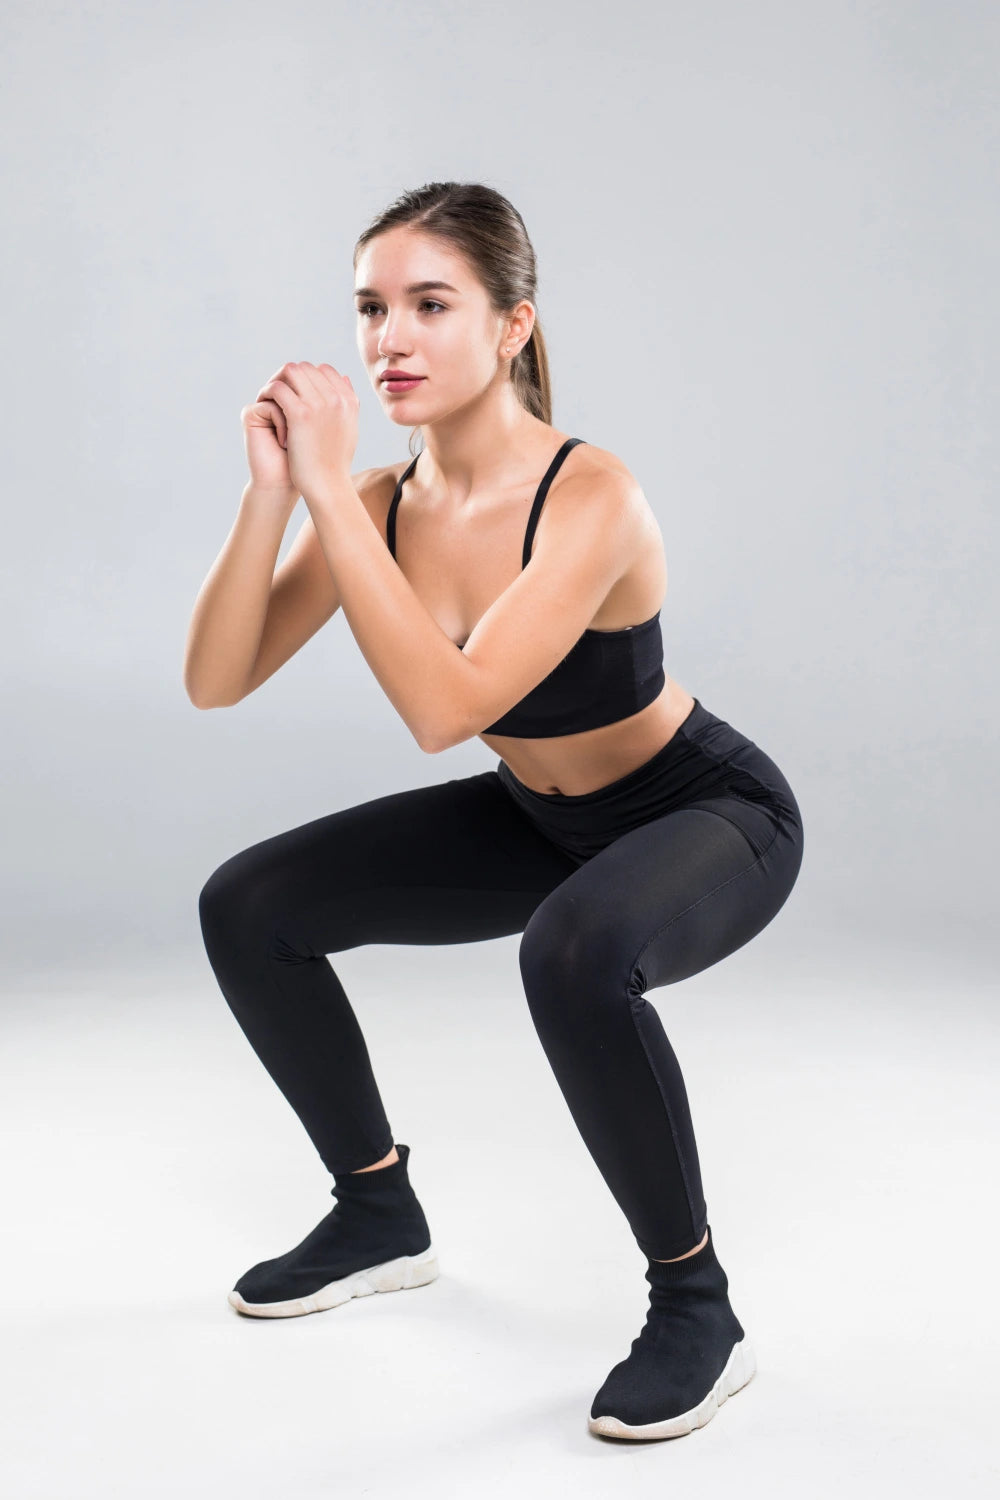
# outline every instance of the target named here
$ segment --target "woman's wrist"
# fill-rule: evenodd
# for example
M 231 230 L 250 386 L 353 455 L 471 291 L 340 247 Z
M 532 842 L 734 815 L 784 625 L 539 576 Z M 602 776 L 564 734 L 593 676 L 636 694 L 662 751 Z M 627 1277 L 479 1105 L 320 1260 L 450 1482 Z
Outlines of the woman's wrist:
M 260 485 L 251 479 L 247 481 L 242 494 L 242 499 L 251 504 L 256 500 L 273 505 L 283 503 L 292 508 L 299 498 L 299 491 L 293 486 L 272 486 Z

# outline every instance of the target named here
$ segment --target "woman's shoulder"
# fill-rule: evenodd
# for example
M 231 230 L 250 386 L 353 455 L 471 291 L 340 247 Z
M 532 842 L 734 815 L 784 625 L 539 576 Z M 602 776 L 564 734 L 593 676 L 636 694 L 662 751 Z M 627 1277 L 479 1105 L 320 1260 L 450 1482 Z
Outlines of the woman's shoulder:
M 399 477 L 410 460 L 399 463 L 372 467 L 352 474 L 352 484 L 376 527 L 385 539 L 388 513 Z
M 409 455 L 404 458 L 368 471 L 372 478 L 372 483 L 383 488 L 387 488 L 390 500 L 399 481 L 408 468 L 412 466 L 419 455 Z
M 562 465 L 544 510 L 552 511 L 552 525 L 557 528 L 561 525 L 572 526 L 579 517 L 582 507 L 593 514 L 598 524 L 611 524 L 626 518 L 634 525 L 638 533 L 646 530 L 652 513 L 640 484 L 625 462 L 615 452 L 585 441 L 570 449 L 571 462 Z
M 636 476 L 616 453 L 585 441 L 570 451 L 577 463 L 559 472 L 563 485 L 553 486 L 553 497 L 543 510 L 539 530 L 546 524 L 545 513 L 549 509 L 548 526 L 551 535 L 555 536 L 575 528 L 584 514 L 590 517 L 597 532 L 619 527 L 627 537 L 637 564 L 645 566 L 651 556 L 663 553 L 663 538 L 656 515 Z
M 605 489 L 610 482 L 617 488 L 639 487 L 635 477 L 621 458 L 610 450 L 597 446 L 585 440 L 571 450 L 575 461 L 567 476 L 571 473 L 596 490 Z
M 378 465 L 352 474 L 352 481 L 360 494 L 363 490 L 369 494 L 377 494 L 388 490 L 390 498 L 397 483 L 410 460 L 405 460 L 385 465 Z

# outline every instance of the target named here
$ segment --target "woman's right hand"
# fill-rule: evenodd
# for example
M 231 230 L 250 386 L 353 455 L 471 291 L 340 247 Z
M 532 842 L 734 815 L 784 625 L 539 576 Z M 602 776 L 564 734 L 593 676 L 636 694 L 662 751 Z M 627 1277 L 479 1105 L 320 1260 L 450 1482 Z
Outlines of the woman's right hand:
M 251 476 L 250 482 L 257 490 L 283 492 L 287 497 L 297 493 L 290 477 L 287 459 L 287 421 L 280 406 L 276 401 L 266 400 L 243 407 L 241 414 L 246 452 Z

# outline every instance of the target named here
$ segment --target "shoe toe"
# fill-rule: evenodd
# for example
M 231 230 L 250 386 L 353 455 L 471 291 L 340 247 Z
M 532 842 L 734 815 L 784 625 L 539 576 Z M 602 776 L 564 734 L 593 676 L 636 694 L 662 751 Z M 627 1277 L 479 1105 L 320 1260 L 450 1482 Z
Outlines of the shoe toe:
M 589 1414 L 593 1422 L 601 1417 L 610 1418 L 627 1427 L 639 1427 L 668 1420 L 680 1414 L 692 1403 L 662 1380 L 644 1388 L 624 1378 L 617 1366 L 596 1394 Z
M 288 1268 L 277 1259 L 258 1263 L 243 1274 L 232 1289 L 246 1302 L 252 1304 L 264 1304 L 285 1300 L 290 1297 L 303 1295 L 302 1288 L 297 1284 L 302 1278 L 290 1277 Z

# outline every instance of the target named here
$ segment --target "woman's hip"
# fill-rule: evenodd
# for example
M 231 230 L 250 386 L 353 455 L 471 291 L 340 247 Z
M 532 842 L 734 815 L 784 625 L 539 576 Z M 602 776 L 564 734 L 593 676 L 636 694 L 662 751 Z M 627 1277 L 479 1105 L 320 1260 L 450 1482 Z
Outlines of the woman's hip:
M 711 806 L 739 827 L 758 854 L 773 832 L 782 831 L 785 837 L 801 837 L 802 823 L 797 801 L 782 770 L 755 742 L 703 706 L 696 697 L 693 710 L 665 746 L 640 767 L 596 791 L 576 796 L 539 793 L 521 783 L 502 760 L 495 774 L 512 802 L 544 836 L 579 865 L 595 855 L 616 839 L 671 812 L 687 807 Z

